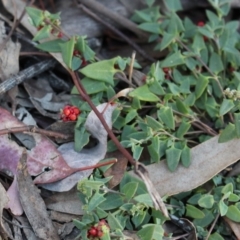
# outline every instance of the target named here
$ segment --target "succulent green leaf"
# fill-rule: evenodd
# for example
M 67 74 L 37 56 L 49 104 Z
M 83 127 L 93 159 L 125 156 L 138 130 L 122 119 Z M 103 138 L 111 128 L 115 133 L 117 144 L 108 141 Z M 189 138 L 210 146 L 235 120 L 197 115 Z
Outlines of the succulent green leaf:
M 182 8 L 181 1 L 179 0 L 164 0 L 164 2 L 170 12 L 171 11 L 175 12 L 181 10 L 182 10 Z
M 132 147 L 133 157 L 135 160 L 139 160 L 140 157 L 142 153 L 143 149 L 143 147 L 142 146 L 133 144 Z
M 175 129 L 175 122 L 174 120 L 172 108 L 168 107 L 162 107 L 161 109 L 157 111 L 157 115 L 159 119 L 160 120 L 169 128 L 173 130 Z
M 182 150 L 181 157 L 181 162 L 184 167 L 189 167 L 191 163 L 191 156 L 190 149 L 186 144 Z
M 168 167 L 171 172 L 175 171 L 179 163 L 181 155 L 182 150 L 178 149 L 173 146 L 172 147 L 166 150 L 166 159 Z
M 71 39 L 64 43 L 60 44 L 62 55 L 63 60 L 66 65 L 71 69 L 72 69 L 72 63 L 73 53 L 75 42 L 75 37 L 72 37 Z
M 229 99 L 226 99 L 224 98 L 222 103 L 220 107 L 219 114 L 222 116 L 229 112 L 234 106 L 233 100 Z
M 104 196 L 98 192 L 96 192 L 92 197 L 88 203 L 88 211 L 91 212 L 98 206 L 103 202 L 106 200 Z
M 221 58 L 217 53 L 213 52 L 211 55 L 210 60 L 209 67 L 212 71 L 213 72 L 216 74 L 217 74 L 222 71 L 224 70 L 224 68 Z
M 231 140 L 237 137 L 236 131 L 235 129 L 235 125 L 231 123 L 229 123 L 226 127 L 220 134 L 218 141 L 219 143 L 223 143 Z
M 136 182 L 130 182 L 126 184 L 122 187 L 121 192 L 122 193 L 124 194 L 127 200 L 130 200 L 135 194 L 138 187 L 138 183 Z
M 162 240 L 164 235 L 164 230 L 161 225 L 157 224 L 147 224 L 143 226 L 142 229 L 137 232 L 137 236 L 142 240 L 152 240 L 156 239 L 158 240 Z
M 219 209 L 220 213 L 221 216 L 225 216 L 228 210 L 228 206 L 224 203 L 223 199 L 221 199 L 218 204 Z
M 237 137 L 240 138 L 240 113 L 234 113 L 235 126 L 236 134 Z
M 159 156 L 160 148 L 160 141 L 158 136 L 154 136 L 151 140 L 152 141 L 150 145 L 148 145 L 148 151 L 151 157 L 152 162 L 158 162 L 160 159 L 160 154 Z
M 186 204 L 186 216 L 196 219 L 200 219 L 204 218 L 205 214 L 200 210 L 194 206 L 189 204 Z
M 197 100 L 202 95 L 204 91 L 207 87 L 209 82 L 208 78 L 203 76 L 204 75 L 200 75 L 200 76 L 197 80 L 195 91 L 195 96 Z
M 228 207 L 228 212 L 227 210 L 226 216 L 230 219 L 235 222 L 238 222 L 239 224 L 240 220 L 240 210 L 234 205 L 232 205 Z
M 158 102 L 159 100 L 159 98 L 149 90 L 148 85 L 145 84 L 145 85 L 139 87 L 132 91 L 128 94 L 129 96 L 134 98 L 135 97 L 139 99 L 140 100 L 150 102 Z
M 113 230 L 113 231 L 118 229 L 123 230 L 123 227 L 115 216 L 111 213 L 109 213 L 107 219 L 109 225 L 111 230 Z
M 119 70 L 114 68 L 116 61 L 118 59 L 114 58 L 113 59 L 100 61 L 100 62 L 93 63 L 81 69 L 80 72 L 86 76 L 95 80 L 106 82 L 112 85 L 113 85 L 113 77 L 116 72 L 119 72 Z
M 174 40 L 175 39 L 175 35 L 173 34 L 172 34 L 165 32 L 163 35 L 163 37 L 160 44 L 160 49 L 161 51 L 168 47 Z
M 189 122 L 183 121 L 182 122 L 177 130 L 176 136 L 179 138 L 183 138 L 184 134 L 188 133 L 187 132 L 191 126 L 191 124 Z
M 61 49 L 60 44 L 64 43 L 65 41 L 61 39 L 55 39 L 55 40 L 44 42 L 37 45 L 35 46 L 39 49 L 43 51 L 50 52 L 61 52 Z
M 45 26 L 39 30 L 35 36 L 34 35 L 33 41 L 38 41 L 49 37 L 50 35 L 51 30 L 51 26 L 45 25 L 47 26 Z
M 212 208 L 212 207 L 214 203 L 214 199 L 213 195 L 209 194 L 207 194 L 203 195 L 198 201 L 198 204 L 200 207 L 209 209 Z
M 84 37 L 78 37 L 76 43 L 75 48 L 80 51 L 80 52 L 86 61 L 90 61 L 94 60 L 95 53 L 88 45 Z
M 44 18 L 43 11 L 36 8 L 28 7 L 26 7 L 26 11 L 31 19 L 32 23 L 35 27 L 39 27 L 41 23 L 42 23 Z
M 209 238 L 209 240 L 224 240 L 224 239 L 218 232 L 214 232 L 216 233 L 211 234 Z
M 90 134 L 87 132 L 84 126 L 83 125 L 79 131 L 79 129 L 75 129 L 74 134 L 75 151 L 79 152 L 89 141 Z
M 161 67 L 173 67 L 184 64 L 184 61 L 185 57 L 179 52 L 178 52 L 171 54 L 172 55 L 166 57 L 161 64 Z
M 156 34 L 160 34 L 160 24 L 156 22 L 145 22 L 147 23 L 143 23 L 139 25 L 138 24 L 138 28 L 139 28 L 145 31 Z

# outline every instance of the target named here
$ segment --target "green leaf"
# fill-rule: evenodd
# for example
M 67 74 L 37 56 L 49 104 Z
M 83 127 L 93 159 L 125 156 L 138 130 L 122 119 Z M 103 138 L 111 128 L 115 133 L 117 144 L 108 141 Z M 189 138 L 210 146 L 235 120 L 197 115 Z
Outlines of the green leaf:
M 119 195 L 121 194 L 112 193 L 108 193 L 110 194 L 105 195 L 106 201 L 102 202 L 99 206 L 101 209 L 106 210 L 110 210 L 118 208 L 124 204 L 124 203 L 121 196 Z
M 226 216 L 233 221 L 238 222 L 239 224 L 240 220 L 240 210 L 234 205 L 232 205 L 228 207 L 228 210 Z
M 72 68 L 72 64 L 73 52 L 75 43 L 75 39 L 73 36 L 70 40 L 64 43 L 60 44 L 62 56 L 64 62 L 71 70 Z
M 148 85 L 145 84 L 145 85 L 139 87 L 132 91 L 128 94 L 129 96 L 134 98 L 135 97 L 139 99 L 140 100 L 150 102 L 158 102 L 159 100 L 159 98 L 149 90 Z
M 175 35 L 174 34 L 170 34 L 166 32 L 164 32 L 163 37 L 160 44 L 160 49 L 161 51 L 168 47 L 174 40 L 175 39 Z
M 178 111 L 184 114 L 188 114 L 189 113 L 189 109 L 185 106 L 187 105 L 185 104 L 181 101 L 178 99 L 176 100 L 176 104 Z
M 90 61 L 94 60 L 95 53 L 88 45 L 84 37 L 78 37 L 77 40 L 75 47 L 77 51 L 78 49 L 86 61 Z
M 188 131 L 191 126 L 191 125 L 190 123 L 183 120 L 178 129 L 176 133 L 176 137 L 180 138 L 184 138 L 183 137 Z
M 100 82 L 95 80 L 90 79 L 86 77 L 84 77 L 81 82 L 83 85 L 88 95 L 89 94 L 94 94 L 105 91 L 107 88 L 107 87 L 104 82 Z
M 162 240 L 164 235 L 164 230 L 161 225 L 157 224 L 147 224 L 143 226 L 141 230 L 137 232 L 137 236 L 142 240 Z
M 209 209 L 212 208 L 212 207 L 214 203 L 214 199 L 213 195 L 209 194 L 207 194 L 203 195 L 198 201 L 198 204 L 200 207 Z
M 178 149 L 173 146 L 172 147 L 166 150 L 166 159 L 168 167 L 171 172 L 175 171 L 179 163 L 179 162 L 181 155 L 182 150 Z
M 49 37 L 50 36 L 51 26 L 45 25 L 47 26 L 45 26 L 39 30 L 35 36 L 34 35 L 33 41 L 38 41 Z
M 224 239 L 218 232 L 214 232 L 216 233 L 210 235 L 209 240 L 224 240 Z
M 159 120 L 160 120 L 169 128 L 173 130 L 175 129 L 175 122 L 174 120 L 172 108 L 168 107 L 162 107 L 161 109 L 157 111 L 157 115 Z
M 109 225 L 111 230 L 113 230 L 113 231 L 118 229 L 123 230 L 123 227 L 122 226 L 116 217 L 111 213 L 109 213 L 107 219 Z
M 216 74 L 217 74 L 222 71 L 224 70 L 224 68 L 221 58 L 217 53 L 213 52 L 211 55 L 210 60 L 209 67 L 212 71 L 213 72 Z
M 228 199 L 229 201 L 234 202 L 238 202 L 240 199 L 240 197 L 237 195 L 233 193 L 231 193 Z
M 140 157 L 142 153 L 143 149 L 144 148 L 139 145 L 133 144 L 131 150 L 132 148 L 133 156 L 133 157 L 136 161 L 139 160 Z
M 163 129 L 163 125 L 158 121 L 152 117 L 147 115 L 146 118 L 147 125 L 155 131 L 160 131 L 158 130 Z
M 98 206 L 107 199 L 103 196 L 103 194 L 98 193 L 100 192 L 96 192 L 93 196 L 88 203 L 88 211 L 91 212 Z
M 144 211 L 144 212 L 140 214 L 136 214 L 132 217 L 131 221 L 134 223 L 135 227 L 136 228 L 140 226 L 143 222 L 146 217 L 146 215 L 150 215 L 146 212 L 148 211 Z
M 186 204 L 186 216 L 196 219 L 200 219 L 204 218 L 205 214 L 200 210 L 194 206 L 192 205 Z
M 39 27 L 41 23 L 42 23 L 44 18 L 43 11 L 36 8 L 30 7 L 26 7 L 26 11 L 31 19 L 32 23 L 35 27 Z
M 237 137 L 240 138 L 240 113 L 234 113 L 235 126 L 236 134 Z
M 151 196 L 147 193 L 143 194 L 141 194 L 135 197 L 134 196 L 134 200 L 140 203 L 143 203 L 150 207 L 153 207 L 153 202 Z
M 90 134 L 86 131 L 85 127 L 81 127 L 81 129 L 75 129 L 74 134 L 74 143 L 75 151 L 80 152 L 82 149 L 89 141 Z
M 221 216 L 225 216 L 228 210 L 228 206 L 224 203 L 223 199 L 221 199 L 218 204 L 219 209 L 220 213 Z
M 114 66 L 116 62 L 117 59 L 116 58 L 112 58 L 114 59 L 100 61 L 100 62 L 93 63 L 81 69 L 80 72 L 86 76 L 95 80 L 106 82 L 112 85 L 113 85 L 113 77 L 116 72 L 119 72 L 119 70 L 115 69 Z
M 127 114 L 125 118 L 125 122 L 126 124 L 130 122 L 137 116 L 138 116 L 138 114 L 136 110 L 135 109 L 131 109 Z
M 226 184 L 222 189 L 221 192 L 223 194 L 227 194 L 228 192 L 233 193 L 233 183 L 229 182 L 231 183 Z
M 177 12 L 176 11 L 182 10 L 182 8 L 181 1 L 179 0 L 164 0 L 164 2 L 169 11 Z
M 162 87 L 160 83 L 156 80 L 152 83 L 150 84 L 148 84 L 149 90 L 153 93 L 157 95 L 164 95 L 165 93 L 165 92 Z
M 200 226 L 204 228 L 208 226 L 212 223 L 215 218 L 215 217 L 211 211 L 212 210 L 203 209 L 203 213 L 205 214 L 205 217 L 201 219 L 194 219 L 193 223 L 194 223 L 195 226 Z
M 184 64 L 184 56 L 180 54 L 182 53 L 178 52 L 175 52 L 177 53 L 173 53 L 172 55 L 166 57 L 161 64 L 162 69 L 164 67 L 174 67 L 179 65 Z
M 223 143 L 231 140 L 237 137 L 235 127 L 235 125 L 231 123 L 229 123 L 225 129 L 221 132 L 218 140 L 219 143 Z
M 187 168 L 188 167 L 190 166 L 191 162 L 191 154 L 190 149 L 186 144 L 182 150 L 181 157 L 181 162 L 183 166 Z
M 160 30 L 160 24 L 156 22 L 149 22 L 147 23 L 143 23 L 139 25 L 138 24 L 138 28 L 139 28 L 145 31 L 156 34 L 160 34 L 161 33 Z
M 128 200 L 132 199 L 135 194 L 138 187 L 138 183 L 136 182 L 130 182 L 126 184 L 125 184 L 121 190 L 121 194 L 122 192 L 125 196 L 127 200 Z
M 220 107 L 219 114 L 222 116 L 229 112 L 234 106 L 233 100 L 229 99 L 226 99 L 224 98 L 222 103 Z
M 160 158 L 159 151 L 160 153 L 160 141 L 158 136 L 154 136 L 151 140 L 152 142 L 151 144 L 147 146 L 148 150 L 149 153 L 151 157 L 151 161 L 154 162 L 159 162 Z
M 206 48 L 206 46 L 203 38 L 202 35 L 198 34 L 197 33 L 194 37 L 194 39 L 192 47 L 194 49 L 195 53 L 199 54 L 201 50 Z
M 195 94 L 197 100 L 201 95 L 202 95 L 204 91 L 207 87 L 209 82 L 208 78 L 203 76 L 204 75 L 199 75 L 201 76 L 197 79 L 197 83 L 195 89 Z
M 64 43 L 65 41 L 61 39 L 55 39 L 55 40 L 44 42 L 37 45 L 36 44 L 36 48 L 37 48 L 43 51 L 50 52 L 61 52 L 61 49 L 60 44 Z
M 147 3 L 148 7 L 150 7 L 154 4 L 155 0 L 146 0 L 146 5 Z

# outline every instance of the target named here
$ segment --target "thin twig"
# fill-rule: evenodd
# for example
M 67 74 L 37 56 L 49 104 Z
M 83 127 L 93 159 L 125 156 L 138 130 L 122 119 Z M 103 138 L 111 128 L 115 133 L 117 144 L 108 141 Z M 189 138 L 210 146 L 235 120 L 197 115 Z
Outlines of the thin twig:
M 4 129 L 0 130 L 0 135 L 8 134 L 12 133 L 27 132 L 37 133 L 45 135 L 51 137 L 59 138 L 63 139 L 67 139 L 70 137 L 67 135 L 63 134 L 53 131 L 41 129 L 35 126 L 27 125 L 29 126 L 15 127 L 14 127 L 10 129 Z
M 110 24 L 104 21 L 98 16 L 89 9 L 82 5 L 80 5 L 81 9 L 90 16 L 96 20 L 101 23 L 115 33 L 123 39 L 130 45 L 141 55 L 146 59 L 152 62 L 155 62 L 155 59 L 148 55 L 140 46 L 135 43 L 124 34 Z
M 215 227 L 217 221 L 220 215 L 221 214 L 218 214 L 215 219 L 211 226 L 205 239 L 206 240 L 208 240 L 214 227 Z
M 135 50 L 132 54 L 131 60 L 129 68 L 129 80 L 132 84 L 132 77 L 133 71 L 133 67 L 136 55 L 136 54 Z
M 14 223 L 6 218 L 7 217 L 2 216 L 2 217 L 4 220 L 5 221 L 12 225 L 16 226 L 21 229 L 25 228 L 29 229 L 33 229 L 31 227 L 22 225 L 15 223 Z

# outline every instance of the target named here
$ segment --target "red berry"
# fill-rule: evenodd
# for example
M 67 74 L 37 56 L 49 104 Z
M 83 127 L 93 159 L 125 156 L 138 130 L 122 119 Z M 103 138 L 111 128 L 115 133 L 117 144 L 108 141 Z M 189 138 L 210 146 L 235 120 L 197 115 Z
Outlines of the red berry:
M 62 38 L 63 37 L 63 33 L 61 32 L 59 32 L 57 36 L 58 38 Z
M 197 26 L 202 27 L 205 25 L 205 22 L 201 21 L 200 20 L 197 24 Z
M 71 113 L 69 108 L 64 108 L 63 112 L 65 116 L 69 116 L 70 114 Z
M 82 58 L 82 66 L 88 65 L 87 64 L 87 60 L 86 62 L 85 58 Z
M 162 69 L 164 73 L 168 74 L 166 73 L 168 73 L 170 69 L 167 67 L 166 67 Z
M 73 56 L 79 56 L 80 54 L 79 50 L 74 49 L 76 50 L 73 51 Z
M 37 27 L 37 29 L 38 31 L 42 29 L 44 27 L 41 25 Z
M 71 121 L 75 121 L 77 118 L 78 117 L 74 114 L 71 114 L 68 116 Z
M 89 235 L 93 236 L 93 237 L 98 235 L 98 232 L 96 228 L 94 227 L 93 227 L 88 231 Z
M 100 238 L 105 234 L 101 231 L 98 231 L 97 237 Z
M 80 111 L 76 106 L 75 108 L 74 106 L 73 111 L 75 114 L 76 115 L 77 115 L 81 112 Z
M 144 76 L 143 75 L 142 82 L 146 82 L 146 78 L 148 77 Z

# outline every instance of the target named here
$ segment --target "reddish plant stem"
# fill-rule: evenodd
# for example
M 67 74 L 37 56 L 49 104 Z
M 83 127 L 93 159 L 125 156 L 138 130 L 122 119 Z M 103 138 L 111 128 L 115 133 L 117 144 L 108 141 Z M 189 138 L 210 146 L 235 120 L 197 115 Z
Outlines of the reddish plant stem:
M 37 133 L 52 137 L 66 139 L 70 137 L 67 135 L 52 131 L 46 130 L 41 129 L 35 126 L 31 126 L 29 125 L 30 126 L 14 127 L 10 129 L 6 129 L 0 130 L 0 135 L 8 134 L 11 133 L 28 132 Z
M 97 164 L 90 166 L 80 168 L 76 169 L 76 172 L 81 171 L 83 171 L 97 168 L 108 165 L 113 164 L 117 162 L 117 159 L 113 159 L 115 160 L 112 160 L 105 162 Z
M 92 102 L 90 98 L 87 94 L 84 88 L 79 80 L 78 74 L 73 72 L 74 71 L 69 71 L 71 75 L 73 81 L 77 89 L 82 97 L 90 106 L 101 122 L 106 130 L 108 134 L 117 147 L 128 160 L 131 164 L 135 166 L 136 165 L 136 161 L 135 161 L 130 153 L 121 145 L 119 141 L 116 137 L 112 131 L 108 126 L 101 113 L 100 113 Z

